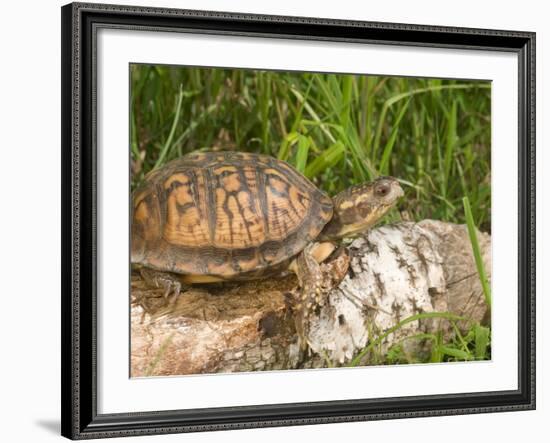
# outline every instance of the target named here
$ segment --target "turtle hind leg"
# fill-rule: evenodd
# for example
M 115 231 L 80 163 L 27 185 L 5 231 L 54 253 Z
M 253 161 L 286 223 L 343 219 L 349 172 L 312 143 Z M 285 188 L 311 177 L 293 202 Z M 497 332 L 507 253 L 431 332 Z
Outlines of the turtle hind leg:
M 188 286 L 183 284 L 179 278 L 173 274 L 166 272 L 159 271 L 146 268 L 141 268 L 140 273 L 142 277 L 149 286 L 162 289 L 165 291 L 163 295 L 165 299 L 169 299 L 169 305 L 173 305 L 183 290 L 187 289 Z

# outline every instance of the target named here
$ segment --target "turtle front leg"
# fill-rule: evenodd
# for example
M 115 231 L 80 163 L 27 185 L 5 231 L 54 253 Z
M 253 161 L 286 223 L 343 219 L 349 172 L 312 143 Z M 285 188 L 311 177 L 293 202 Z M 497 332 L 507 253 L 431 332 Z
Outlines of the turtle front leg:
M 296 312 L 295 319 L 295 323 L 300 343 L 300 348 L 303 353 L 306 350 L 308 345 L 309 322 L 312 315 L 320 306 L 324 305 L 326 293 L 324 286 L 318 258 L 319 244 L 315 243 L 307 246 L 291 265 L 291 270 L 295 272 L 298 278 L 300 286 L 300 291 L 294 308 Z
M 182 291 L 185 287 L 177 277 L 169 273 L 145 268 L 141 268 L 140 273 L 142 277 L 149 286 L 164 289 L 164 298 L 167 300 L 171 293 L 173 294 L 169 300 L 169 304 L 173 305 Z

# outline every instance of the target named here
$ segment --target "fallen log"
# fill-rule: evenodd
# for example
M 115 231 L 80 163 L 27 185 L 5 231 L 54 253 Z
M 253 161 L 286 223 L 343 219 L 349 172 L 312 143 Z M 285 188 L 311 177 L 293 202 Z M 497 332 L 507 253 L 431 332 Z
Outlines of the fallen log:
M 131 332 L 131 373 L 132 377 L 323 367 L 347 365 L 374 338 L 415 314 L 437 312 L 452 313 L 465 319 L 457 324 L 465 330 L 471 322 L 487 323 L 490 317 L 473 257 L 466 226 L 429 220 L 417 223 L 406 222 L 378 227 L 345 246 L 345 253 L 336 254 L 320 266 L 330 288 L 325 303 L 310 320 L 308 331 L 309 352 L 300 354 L 291 305 L 299 283 L 294 275 L 243 283 L 230 283 L 195 286 L 171 304 L 163 298 L 162 290 L 148 288 L 138 274 L 132 275 Z M 441 331 L 447 336 L 453 333 L 452 324 L 444 318 L 425 318 L 407 323 L 386 336 L 378 346 L 383 353 L 393 344 L 400 342 L 407 346 L 407 352 L 422 352 L 427 344 L 417 340 L 402 340 L 415 334 Z M 491 271 L 490 235 L 477 232 L 488 279 Z M 367 355 L 359 364 L 372 364 Z

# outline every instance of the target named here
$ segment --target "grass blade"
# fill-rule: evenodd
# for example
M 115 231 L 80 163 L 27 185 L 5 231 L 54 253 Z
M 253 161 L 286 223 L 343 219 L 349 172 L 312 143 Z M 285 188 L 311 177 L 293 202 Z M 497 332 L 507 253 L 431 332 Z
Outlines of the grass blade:
M 307 166 L 305 170 L 305 174 L 308 178 L 312 178 L 320 174 L 324 170 L 337 164 L 342 158 L 345 152 L 345 148 L 343 144 L 339 142 L 337 142 L 317 157 Z
M 467 352 L 459 349 L 453 348 L 443 345 L 438 349 L 444 354 L 455 358 L 460 360 L 467 361 L 472 360 L 472 356 Z
M 296 155 L 295 166 L 298 171 L 304 173 L 307 161 L 309 149 L 311 144 L 311 142 L 309 138 L 303 135 L 299 135 L 298 141 L 298 145 Z
M 476 266 L 481 283 L 485 299 L 487 305 L 491 310 L 491 292 L 489 282 L 486 275 L 476 233 L 476 227 L 474 222 L 468 197 L 463 197 L 463 203 L 465 216 L 469 235 Z
M 442 182 L 444 186 L 443 195 L 446 198 L 449 187 L 450 177 L 453 155 L 458 138 L 457 135 L 457 101 L 454 99 L 448 120 L 447 134 L 444 158 L 444 171 L 442 179 Z
M 400 123 L 410 103 L 410 98 L 401 108 L 393 126 L 391 135 L 383 150 L 382 158 L 380 163 L 379 170 L 382 175 L 388 175 L 388 166 L 390 158 L 397 136 Z
M 476 324 L 474 328 L 475 338 L 475 358 L 478 360 L 483 360 L 487 358 L 487 349 L 490 343 L 490 329 L 486 327 Z
M 172 140 L 174 136 L 179 120 L 180 113 L 184 95 L 183 92 L 182 86 L 180 85 L 177 101 L 175 114 L 170 132 L 168 137 L 159 154 L 159 156 L 153 168 L 155 169 L 164 163 L 165 159 L 172 144 Z
M 281 160 L 287 161 L 290 154 L 290 149 L 298 139 L 299 134 L 293 131 L 293 132 L 288 133 L 286 137 L 282 140 L 278 151 L 277 158 Z

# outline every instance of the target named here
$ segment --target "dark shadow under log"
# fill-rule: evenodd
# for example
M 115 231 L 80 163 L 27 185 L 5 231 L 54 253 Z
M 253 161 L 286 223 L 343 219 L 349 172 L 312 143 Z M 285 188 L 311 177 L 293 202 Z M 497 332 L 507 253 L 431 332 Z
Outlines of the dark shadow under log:
M 323 275 L 329 280 L 350 261 L 347 275 L 328 293 L 326 303 L 311 320 L 308 336 L 310 350 L 307 356 L 299 356 L 292 306 L 293 295 L 299 289 L 294 275 L 245 283 L 196 286 L 184 294 L 171 306 L 163 299 L 162 290 L 149 289 L 137 274 L 132 276 L 131 341 L 131 373 L 133 377 L 339 366 L 348 364 L 371 340 L 408 317 L 419 313 L 448 312 L 467 319 L 458 323 L 460 328 L 466 329 L 470 322 L 487 322 L 490 317 L 473 257 L 466 226 L 429 220 L 417 223 L 407 222 L 376 228 L 346 246 L 347 254 L 338 255 L 322 265 Z M 453 332 L 449 322 L 441 317 L 410 322 L 388 335 L 380 344 L 381 353 L 399 341 L 407 345 L 406 353 L 422 352 L 422 344 L 414 340 L 401 340 L 414 334 L 441 331 L 448 336 Z M 488 278 L 491 274 L 490 235 L 477 233 Z M 366 359 L 361 364 L 373 363 Z

